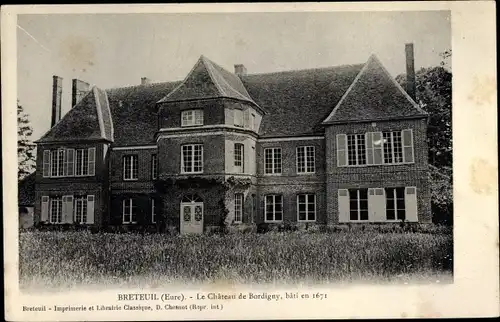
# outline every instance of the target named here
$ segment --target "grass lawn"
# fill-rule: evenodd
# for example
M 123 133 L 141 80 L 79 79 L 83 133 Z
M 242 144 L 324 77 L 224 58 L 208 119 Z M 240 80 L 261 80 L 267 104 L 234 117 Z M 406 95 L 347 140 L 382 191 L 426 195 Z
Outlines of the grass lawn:
M 220 281 L 235 283 L 295 283 L 305 281 L 313 281 L 319 283 L 333 283 L 357 281 L 399 281 L 401 277 L 420 280 L 431 280 L 443 275 L 451 278 L 452 268 L 452 234 L 438 233 L 384 233 L 372 231 L 325 233 L 292 232 L 282 233 L 181 236 L 170 236 L 162 234 L 123 234 L 76 232 L 35 232 L 20 232 L 19 270 L 21 287 L 26 289 L 35 286 L 60 288 L 95 284 L 124 285 L 141 283 L 150 287 L 167 283 L 208 283 Z

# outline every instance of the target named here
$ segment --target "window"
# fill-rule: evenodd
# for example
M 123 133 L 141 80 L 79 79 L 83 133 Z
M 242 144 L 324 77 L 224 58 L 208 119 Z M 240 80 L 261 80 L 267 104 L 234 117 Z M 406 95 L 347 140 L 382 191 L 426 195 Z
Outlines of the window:
M 305 146 L 301 147 L 297 147 L 296 156 L 297 154 L 297 172 L 300 173 L 314 173 L 315 171 L 315 150 L 314 146 Z
M 181 126 L 198 126 L 203 125 L 203 110 L 199 109 L 195 109 L 197 110 L 187 110 L 182 112 L 181 115 Z
M 243 111 L 239 109 L 234 109 L 234 126 L 241 127 L 243 127 Z
M 58 197 L 54 197 L 50 198 L 50 213 L 49 222 L 52 223 L 61 223 L 62 221 L 62 198 L 63 197 L 59 196 Z
M 136 155 L 127 155 L 123 157 L 123 174 L 124 180 L 137 180 L 138 178 L 138 156 Z
M 151 219 L 152 223 L 156 223 L 156 209 L 155 200 L 153 197 L 151 200 Z
M 398 187 L 396 188 L 385 188 L 386 196 L 386 216 L 387 220 L 405 220 L 406 216 L 405 201 L 405 187 Z
M 82 224 L 88 223 L 87 222 L 87 196 L 75 196 L 74 201 L 74 217 L 75 223 Z
M 392 164 L 403 163 L 403 158 L 402 133 L 399 131 L 394 131 L 392 132 L 383 132 L 383 138 L 384 164 Z
M 78 176 L 84 176 L 88 175 L 88 166 L 89 158 L 88 149 L 77 149 L 76 152 L 76 162 L 75 175 Z
M 349 219 L 352 221 L 368 220 L 368 189 L 349 189 Z
M 348 165 L 366 165 L 365 134 L 348 134 L 347 137 L 348 159 Z
M 234 164 L 237 171 L 241 173 L 244 172 L 244 145 L 240 143 L 235 143 L 234 146 Z
M 64 176 L 64 163 L 65 149 L 57 149 L 59 150 L 55 150 L 51 151 L 51 161 L 50 159 L 51 167 L 51 176 L 54 177 L 60 177 Z
M 370 165 L 414 163 L 413 138 L 413 134 L 411 129 L 406 129 L 401 131 L 375 132 L 368 132 L 364 134 L 352 134 L 348 135 L 342 134 L 337 134 L 337 165 L 340 167 L 347 166 Z
M 243 220 L 243 194 L 241 193 L 237 193 L 234 195 L 235 201 L 235 211 L 234 222 L 237 223 L 241 223 Z
M 280 195 L 268 195 L 266 196 L 265 197 L 265 222 L 271 222 L 282 221 L 283 219 L 283 207 L 282 196 Z
M 299 222 L 310 221 L 316 221 L 316 199 L 315 194 L 299 194 L 297 197 L 297 213 Z
M 157 160 L 157 155 L 155 154 L 152 155 L 151 163 L 151 167 L 152 179 L 157 179 L 157 165 L 158 167 Z
M 137 223 L 137 206 L 132 198 L 128 199 L 123 200 L 123 223 L 126 224 L 133 224 Z
M 181 171 L 181 173 L 203 173 L 203 144 L 190 144 L 188 145 L 183 145 L 182 148 Z
M 81 149 L 74 149 L 61 148 L 54 150 L 43 150 L 43 177 L 62 177 L 85 176 L 93 176 L 95 173 L 95 156 L 96 150 L 95 148 Z
M 281 148 L 268 148 L 266 149 L 265 150 L 265 174 L 281 174 L 282 169 L 281 168 Z

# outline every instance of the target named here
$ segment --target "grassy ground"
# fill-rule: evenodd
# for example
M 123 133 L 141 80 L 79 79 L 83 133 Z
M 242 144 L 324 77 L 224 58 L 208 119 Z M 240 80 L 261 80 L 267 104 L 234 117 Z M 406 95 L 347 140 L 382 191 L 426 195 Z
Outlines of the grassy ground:
M 182 282 L 195 283 L 208 283 L 221 280 L 236 283 L 291 283 L 309 280 L 318 282 L 381 281 L 390 281 L 402 276 L 412 276 L 418 279 L 433 279 L 441 275 L 450 275 L 452 268 L 452 235 L 444 233 L 383 233 L 371 231 L 358 231 L 354 232 L 320 233 L 295 232 L 285 233 L 183 236 L 169 236 L 161 234 L 121 234 L 77 232 L 21 232 L 20 237 L 19 269 L 21 286 L 66 287 L 77 285 L 136 283 L 142 281 L 151 287 L 156 283 Z

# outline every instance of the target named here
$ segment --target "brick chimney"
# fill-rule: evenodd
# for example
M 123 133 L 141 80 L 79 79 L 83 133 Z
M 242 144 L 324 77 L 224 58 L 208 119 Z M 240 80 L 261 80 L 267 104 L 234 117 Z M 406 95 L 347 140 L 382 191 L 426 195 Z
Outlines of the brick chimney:
M 146 77 L 142 77 L 141 80 L 141 85 L 146 85 L 151 84 L 151 80 L 150 79 Z
M 413 43 L 408 43 L 405 45 L 406 59 L 406 75 L 407 79 L 406 84 L 407 82 L 406 90 L 410 97 L 414 100 L 416 100 L 416 81 L 415 77 L 414 58 L 414 54 Z
M 61 119 L 61 115 L 62 93 L 62 82 L 63 78 L 55 75 L 53 76 L 52 95 L 52 108 L 51 123 L 51 127 L 52 127 Z
M 89 90 L 90 85 L 87 83 L 83 81 L 77 79 L 73 79 L 72 82 L 72 103 L 71 107 L 74 107 L 83 97 Z
M 247 75 L 247 71 L 246 67 L 242 64 L 235 64 L 234 67 L 234 73 L 239 76 L 243 76 Z

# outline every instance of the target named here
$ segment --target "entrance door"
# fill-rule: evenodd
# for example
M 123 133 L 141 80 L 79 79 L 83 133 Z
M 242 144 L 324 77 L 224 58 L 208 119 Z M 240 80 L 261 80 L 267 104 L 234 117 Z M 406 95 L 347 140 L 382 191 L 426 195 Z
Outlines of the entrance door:
M 199 234 L 203 233 L 203 204 L 202 199 L 195 195 L 186 195 L 182 200 L 180 210 L 180 230 L 181 234 L 191 234 L 189 233 Z

